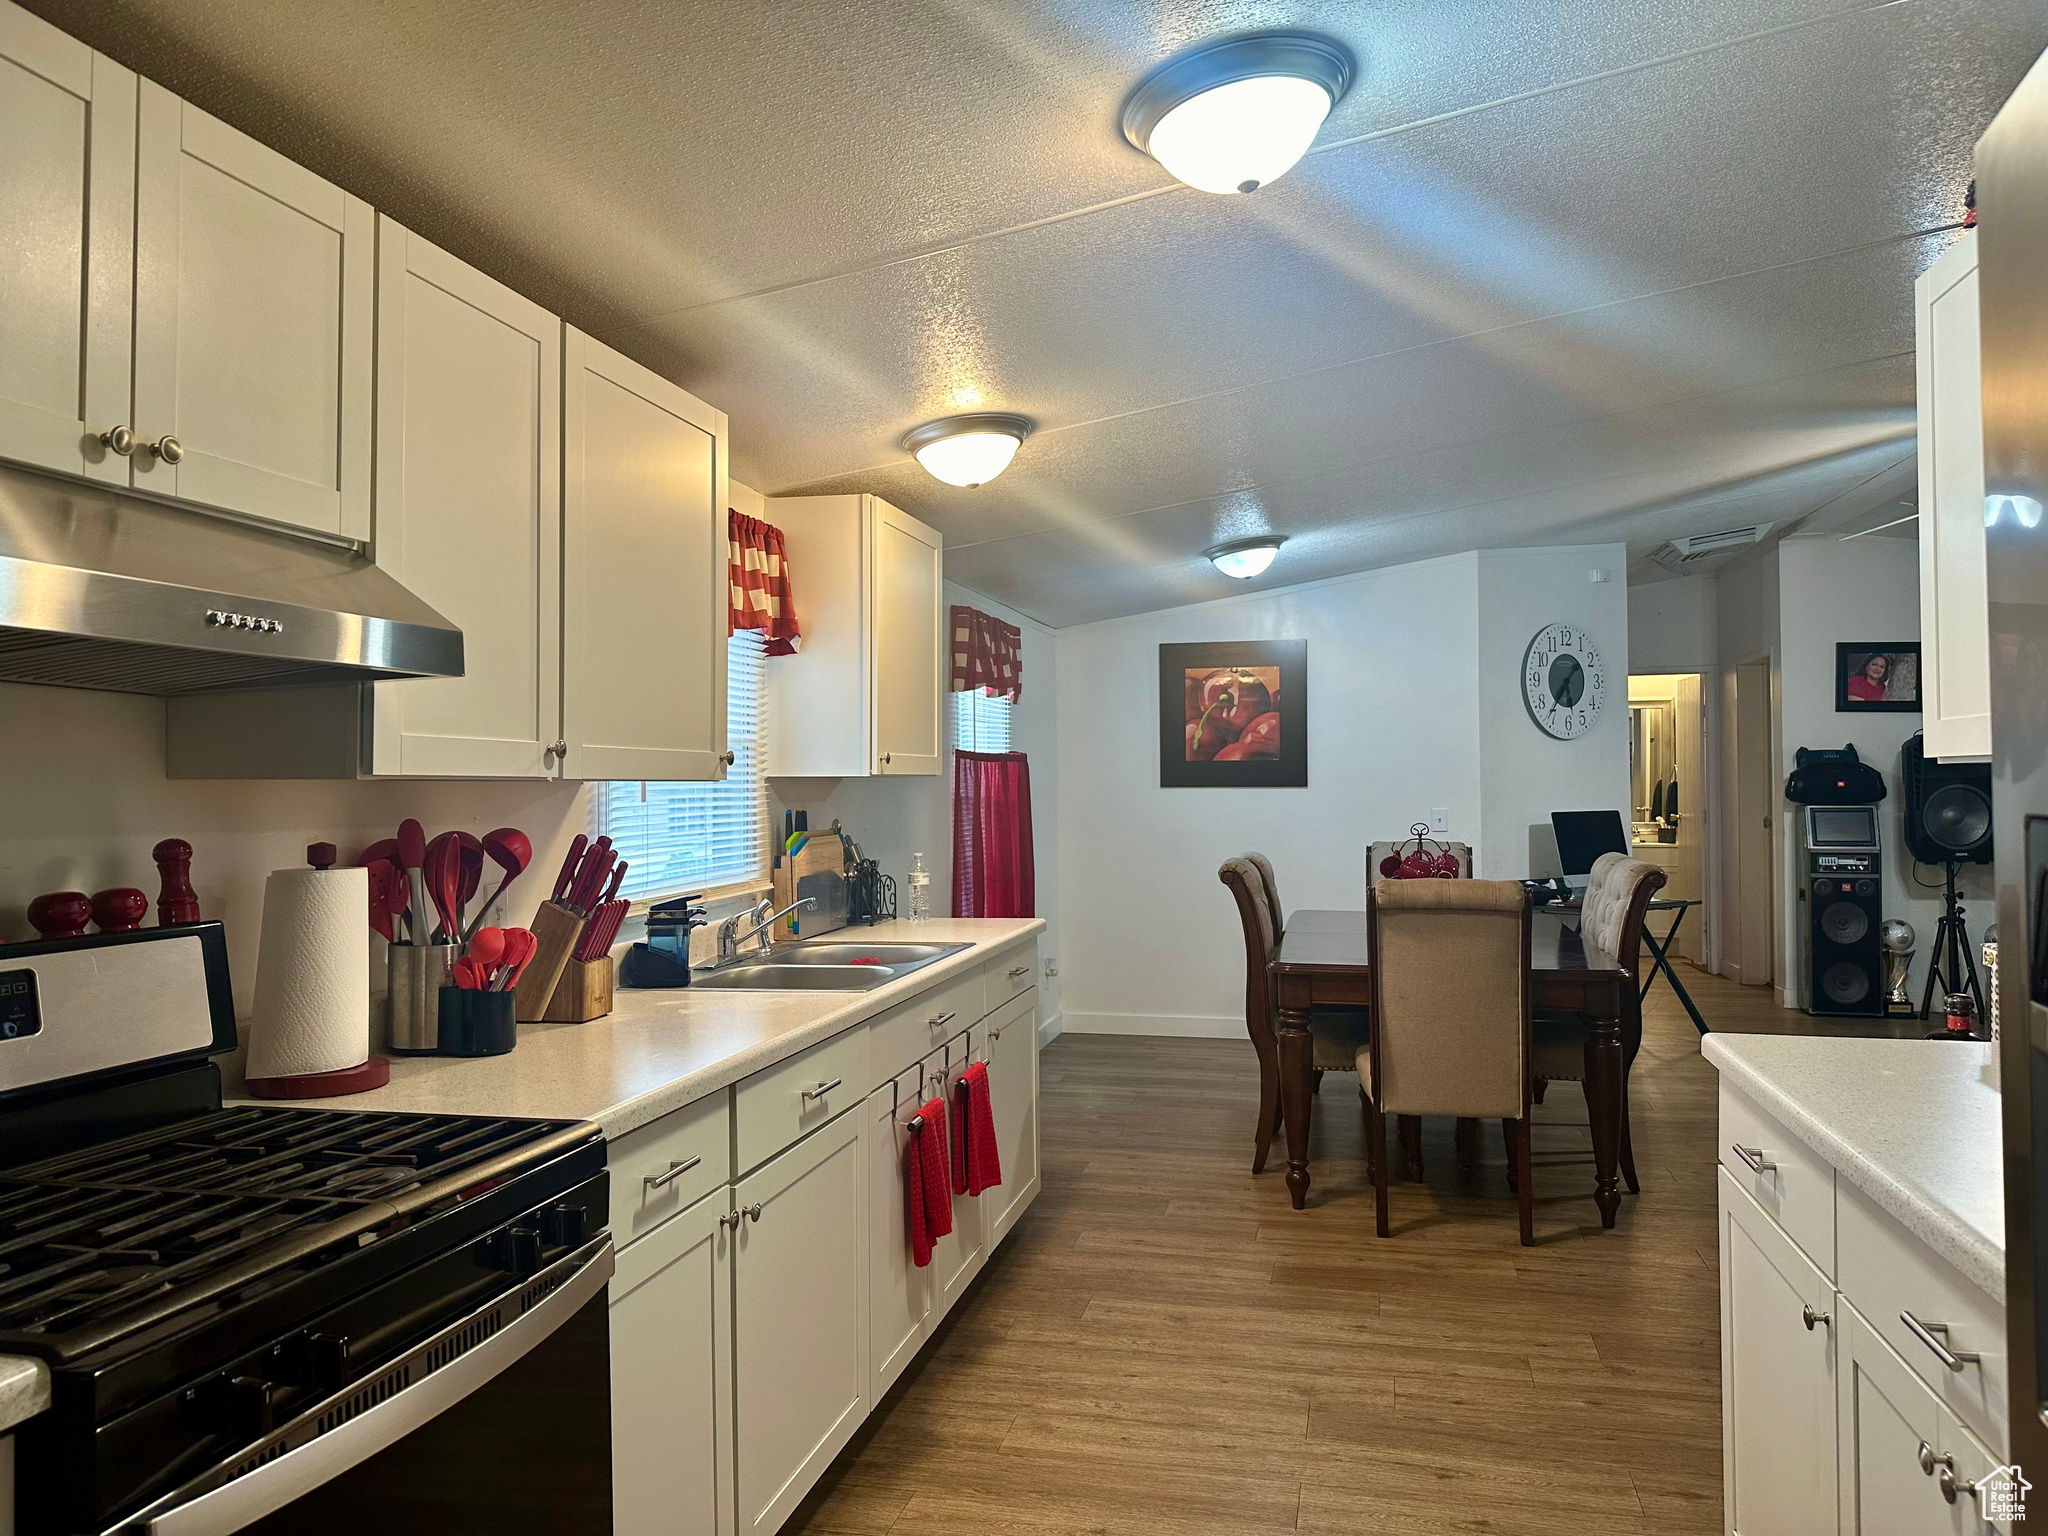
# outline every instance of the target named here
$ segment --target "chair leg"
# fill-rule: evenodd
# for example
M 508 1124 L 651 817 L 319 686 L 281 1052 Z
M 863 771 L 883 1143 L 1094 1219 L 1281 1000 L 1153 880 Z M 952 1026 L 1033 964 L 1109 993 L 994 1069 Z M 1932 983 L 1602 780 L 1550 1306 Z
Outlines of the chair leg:
M 1378 1154 L 1373 1159 L 1373 1178 L 1375 1205 L 1375 1231 L 1382 1238 L 1390 1237 L 1388 1182 L 1388 1158 L 1385 1141 L 1386 1134 L 1385 1115 L 1368 1099 L 1368 1151 L 1378 1147 Z
M 1279 1068 L 1276 1054 L 1261 1051 L 1260 1056 L 1260 1100 L 1255 1136 L 1255 1151 L 1252 1170 L 1255 1175 L 1264 1172 L 1271 1143 L 1280 1128 Z
M 1515 1161 L 1519 1164 L 1520 1174 L 1517 1188 L 1519 1215 L 1519 1232 L 1521 1246 L 1533 1247 L 1533 1172 L 1531 1164 L 1531 1119 L 1526 1115 L 1516 1123 L 1516 1146 Z
M 1404 1161 L 1404 1169 L 1408 1178 L 1414 1181 L 1422 1181 L 1425 1175 L 1422 1148 L 1422 1121 L 1419 1115 L 1402 1115 L 1397 1117 L 1399 1135 Z
M 1455 1122 L 1455 1141 L 1457 1168 L 1460 1174 L 1470 1174 L 1477 1166 L 1479 1154 L 1478 1136 L 1479 1130 L 1479 1120 L 1469 1117 L 1459 1117 Z
M 1547 1088 L 1547 1079 L 1535 1078 L 1532 1084 L 1532 1099 L 1535 1104 L 1543 1104 L 1545 1092 Z
M 1621 1091 L 1619 1166 L 1628 1191 L 1632 1194 L 1639 1194 L 1640 1186 L 1633 1160 L 1628 1089 L 1628 1073 L 1624 1069 Z
M 1515 1191 L 1519 1186 L 1516 1133 L 1517 1121 L 1504 1117 L 1500 1122 L 1503 1132 L 1504 1147 L 1507 1165 L 1507 1179 L 1510 1190 Z

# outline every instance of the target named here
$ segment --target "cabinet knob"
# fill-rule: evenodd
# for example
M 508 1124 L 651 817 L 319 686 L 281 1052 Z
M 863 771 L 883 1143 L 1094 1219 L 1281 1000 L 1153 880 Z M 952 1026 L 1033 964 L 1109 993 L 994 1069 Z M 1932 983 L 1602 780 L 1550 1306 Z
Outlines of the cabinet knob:
M 102 445 L 115 455 L 125 457 L 131 454 L 135 443 L 134 435 L 131 429 L 124 425 L 117 425 L 99 435 L 98 439 Z
M 167 465 L 175 466 L 181 462 L 185 454 L 185 450 L 179 440 L 174 436 L 167 434 L 148 446 L 149 451 L 157 458 Z
M 1802 1306 L 1802 1320 L 1807 1331 L 1811 1331 L 1818 1325 L 1832 1327 L 1832 1314 L 1816 1310 L 1811 1304 Z
M 566 756 L 567 745 L 565 740 L 558 740 L 544 749 L 544 757 L 554 760 L 565 760 Z
M 1980 1499 L 1980 1486 L 1978 1482 L 1958 1480 L 1951 1466 L 1944 1465 L 1940 1468 L 1937 1478 L 1937 1483 L 1946 1502 L 1952 1505 L 1956 1503 L 1958 1492 L 1966 1494 L 1974 1501 Z
M 730 749 L 721 754 L 720 760 L 728 767 L 733 766 L 736 760 L 736 753 Z
M 744 1207 L 744 1213 L 749 1220 L 758 1223 L 763 1211 L 763 1206 L 760 1202 Z
M 1918 1463 L 1923 1475 L 1932 1476 L 1937 1466 L 1953 1467 L 1953 1457 L 1944 1453 L 1937 1453 L 1927 1441 L 1921 1440 L 1918 1449 Z

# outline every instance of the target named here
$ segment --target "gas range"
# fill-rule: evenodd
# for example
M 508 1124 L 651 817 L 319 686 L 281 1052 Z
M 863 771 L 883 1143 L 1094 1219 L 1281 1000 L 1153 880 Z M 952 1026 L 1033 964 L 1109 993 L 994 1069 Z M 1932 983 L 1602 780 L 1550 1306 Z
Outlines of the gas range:
M 609 1529 L 608 1395 L 603 1286 L 611 1269 L 604 1139 L 587 1123 L 221 1105 L 218 1073 L 206 1056 L 234 1043 L 223 934 L 215 923 L 0 949 L 0 975 L 32 975 L 32 1011 L 0 1045 L 0 1353 L 36 1355 L 51 1365 L 52 1409 L 19 1429 L 17 1523 L 22 1536 L 345 1529 L 372 1510 L 385 1531 L 406 1531 L 406 1499 L 420 1498 L 419 1529 L 461 1529 L 427 1507 L 471 1474 L 470 1512 L 498 1531 Z M 531 1359 L 545 1361 L 540 1392 L 574 1400 L 600 1436 L 567 1434 L 548 1448 L 551 1465 L 566 1461 L 582 1512 L 566 1522 L 495 1471 L 513 1443 L 464 1448 L 463 1414 L 503 1417 L 483 1404 L 494 1392 L 533 1391 Z M 443 1485 L 436 1493 L 395 1469 L 424 1455 Z

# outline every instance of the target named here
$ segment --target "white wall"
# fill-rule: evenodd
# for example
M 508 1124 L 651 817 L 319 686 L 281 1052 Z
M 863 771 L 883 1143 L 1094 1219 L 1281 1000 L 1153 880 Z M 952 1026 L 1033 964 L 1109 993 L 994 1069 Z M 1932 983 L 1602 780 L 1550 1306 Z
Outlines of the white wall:
M 1445 808 L 1451 838 L 1474 843 L 1482 873 L 1526 874 L 1530 824 L 1562 805 L 1627 804 L 1625 595 L 1618 547 L 1460 556 L 1059 631 L 1059 919 L 1068 1030 L 1230 1036 L 1242 1034 L 1243 945 L 1235 907 L 1215 874 L 1222 860 L 1251 847 L 1274 859 L 1285 908 L 1360 908 L 1364 899 L 1364 849 Z M 1158 646 L 1164 643 L 1286 638 L 1308 641 L 1309 784 L 1303 789 L 1162 789 L 1159 784 Z M 1525 646 L 1541 624 L 1564 619 L 1590 626 L 1613 668 L 1609 721 L 1587 741 L 1551 744 L 1533 725 L 1516 689 Z M 1609 567 L 1618 579 L 1594 587 L 1586 571 Z
M 1719 659 L 1717 586 L 1713 575 L 1693 576 L 1649 582 L 1631 587 L 1628 596 L 1629 666 L 1634 673 L 1710 672 Z

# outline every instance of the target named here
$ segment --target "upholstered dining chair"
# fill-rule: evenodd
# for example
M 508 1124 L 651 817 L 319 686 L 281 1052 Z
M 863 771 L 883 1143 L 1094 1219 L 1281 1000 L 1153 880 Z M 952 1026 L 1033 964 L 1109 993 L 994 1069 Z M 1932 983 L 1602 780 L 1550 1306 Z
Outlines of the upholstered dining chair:
M 1270 863 L 1259 856 L 1247 855 L 1226 860 L 1219 869 L 1219 879 L 1234 895 L 1243 929 L 1246 951 L 1245 1022 L 1260 1065 L 1260 1096 L 1252 1172 L 1263 1173 L 1272 1141 L 1282 1127 L 1276 997 L 1270 968 L 1278 944 L 1279 928 L 1268 901 Z M 1365 1009 L 1317 1009 L 1311 1014 L 1312 1064 L 1318 1075 L 1325 1070 L 1356 1071 L 1356 1045 L 1367 1037 Z
M 1533 1205 L 1529 1134 L 1532 1044 L 1530 969 L 1531 918 L 1527 893 L 1518 881 L 1414 880 L 1380 882 L 1369 891 L 1367 920 L 1373 996 L 1371 1037 L 1355 1053 L 1367 1118 L 1366 1145 L 1378 1236 L 1388 1237 L 1388 1160 L 1384 1123 L 1388 1115 L 1500 1118 L 1507 1135 L 1518 1200 L 1520 1242 L 1533 1246 Z
M 1668 878 L 1665 871 L 1656 865 L 1611 851 L 1594 863 L 1580 913 L 1579 932 L 1594 945 L 1613 956 L 1628 970 L 1631 979 L 1621 985 L 1623 1067 L 1619 1167 L 1630 1194 L 1641 1192 L 1633 1157 L 1627 1082 L 1642 1042 L 1641 987 L 1638 975 L 1643 929 L 1649 905 Z M 1537 1014 L 1534 1026 L 1534 1071 L 1539 1099 L 1542 1085 L 1553 1080 L 1584 1081 L 1584 1048 L 1592 1026 L 1583 1016 L 1546 1011 Z

